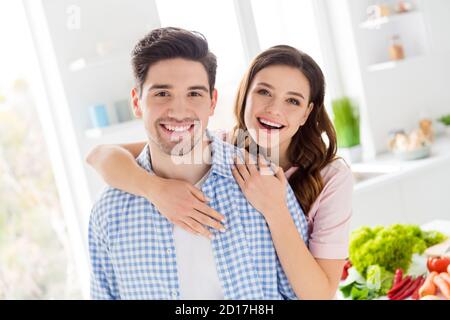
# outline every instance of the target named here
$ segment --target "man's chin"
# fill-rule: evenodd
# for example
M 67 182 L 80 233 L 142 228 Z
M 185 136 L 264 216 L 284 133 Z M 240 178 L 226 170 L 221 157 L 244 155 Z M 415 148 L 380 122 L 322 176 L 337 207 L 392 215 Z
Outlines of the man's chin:
M 183 140 L 178 142 L 170 141 L 160 141 L 159 145 L 160 145 L 163 152 L 171 156 L 183 156 L 191 152 L 194 147 L 194 143 L 193 143 L 192 139 L 186 140 L 188 141 Z

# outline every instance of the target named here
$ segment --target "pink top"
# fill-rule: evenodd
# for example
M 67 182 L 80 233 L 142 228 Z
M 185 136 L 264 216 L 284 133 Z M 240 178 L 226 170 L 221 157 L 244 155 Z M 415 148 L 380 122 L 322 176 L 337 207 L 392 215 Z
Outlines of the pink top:
M 309 250 L 315 258 L 324 259 L 346 259 L 348 256 L 348 251 L 350 227 L 350 222 L 352 214 L 352 204 L 353 178 L 351 170 L 343 160 L 336 160 L 324 168 L 321 172 L 324 184 L 324 188 L 312 206 L 308 214 L 309 236 Z M 284 172 L 288 179 L 298 168 L 294 167 Z

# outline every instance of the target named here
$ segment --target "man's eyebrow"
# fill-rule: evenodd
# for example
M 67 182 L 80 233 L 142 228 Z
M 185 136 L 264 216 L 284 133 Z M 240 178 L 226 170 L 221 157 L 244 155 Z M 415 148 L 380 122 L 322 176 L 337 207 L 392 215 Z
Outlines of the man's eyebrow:
M 190 90 L 199 90 L 203 91 L 207 93 L 209 93 L 209 89 L 206 87 L 202 85 L 195 85 L 197 86 L 192 86 L 187 89 Z
M 165 84 L 155 84 L 151 86 L 148 90 L 149 91 L 153 90 L 166 89 L 172 89 L 173 87 L 173 86 Z
M 303 95 L 300 93 L 294 91 L 290 91 L 286 93 L 289 95 L 292 95 L 300 97 L 303 99 L 305 99 Z M 264 82 L 260 82 L 259 84 L 258 82 L 258 85 L 267 87 L 271 89 L 275 89 L 274 88 L 273 86 L 269 84 Z

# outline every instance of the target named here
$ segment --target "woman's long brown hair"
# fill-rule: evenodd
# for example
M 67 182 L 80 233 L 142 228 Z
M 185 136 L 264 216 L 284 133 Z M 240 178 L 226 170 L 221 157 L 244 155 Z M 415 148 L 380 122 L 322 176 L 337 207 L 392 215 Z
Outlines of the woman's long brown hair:
M 323 189 L 324 185 L 321 174 L 321 170 L 336 159 L 337 145 L 335 129 L 324 107 L 325 89 L 325 79 L 322 71 L 316 62 L 308 55 L 290 46 L 283 45 L 273 47 L 258 55 L 252 62 L 247 72 L 242 80 L 236 97 L 234 114 L 237 120 L 233 138 L 235 144 L 242 139 L 238 135 L 247 131 L 244 118 L 247 97 L 249 89 L 256 74 L 263 69 L 275 65 L 289 66 L 299 70 L 305 75 L 309 82 L 310 88 L 310 100 L 308 104 L 313 103 L 313 108 L 306 122 L 293 137 L 287 150 L 289 163 L 300 168 L 290 177 L 289 182 L 305 214 L 308 215 L 311 207 Z M 323 140 L 325 134 L 327 142 Z

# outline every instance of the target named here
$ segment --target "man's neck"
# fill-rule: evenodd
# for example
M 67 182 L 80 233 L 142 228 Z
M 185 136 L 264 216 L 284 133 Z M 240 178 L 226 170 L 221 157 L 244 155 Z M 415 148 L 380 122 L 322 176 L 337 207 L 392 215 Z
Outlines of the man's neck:
M 180 180 L 195 184 L 208 172 L 211 167 L 211 148 L 210 141 L 203 139 L 187 154 L 182 156 L 175 156 L 169 155 L 161 151 L 159 147 L 151 141 L 149 142 L 150 156 L 152 168 L 156 175 L 163 178 Z

